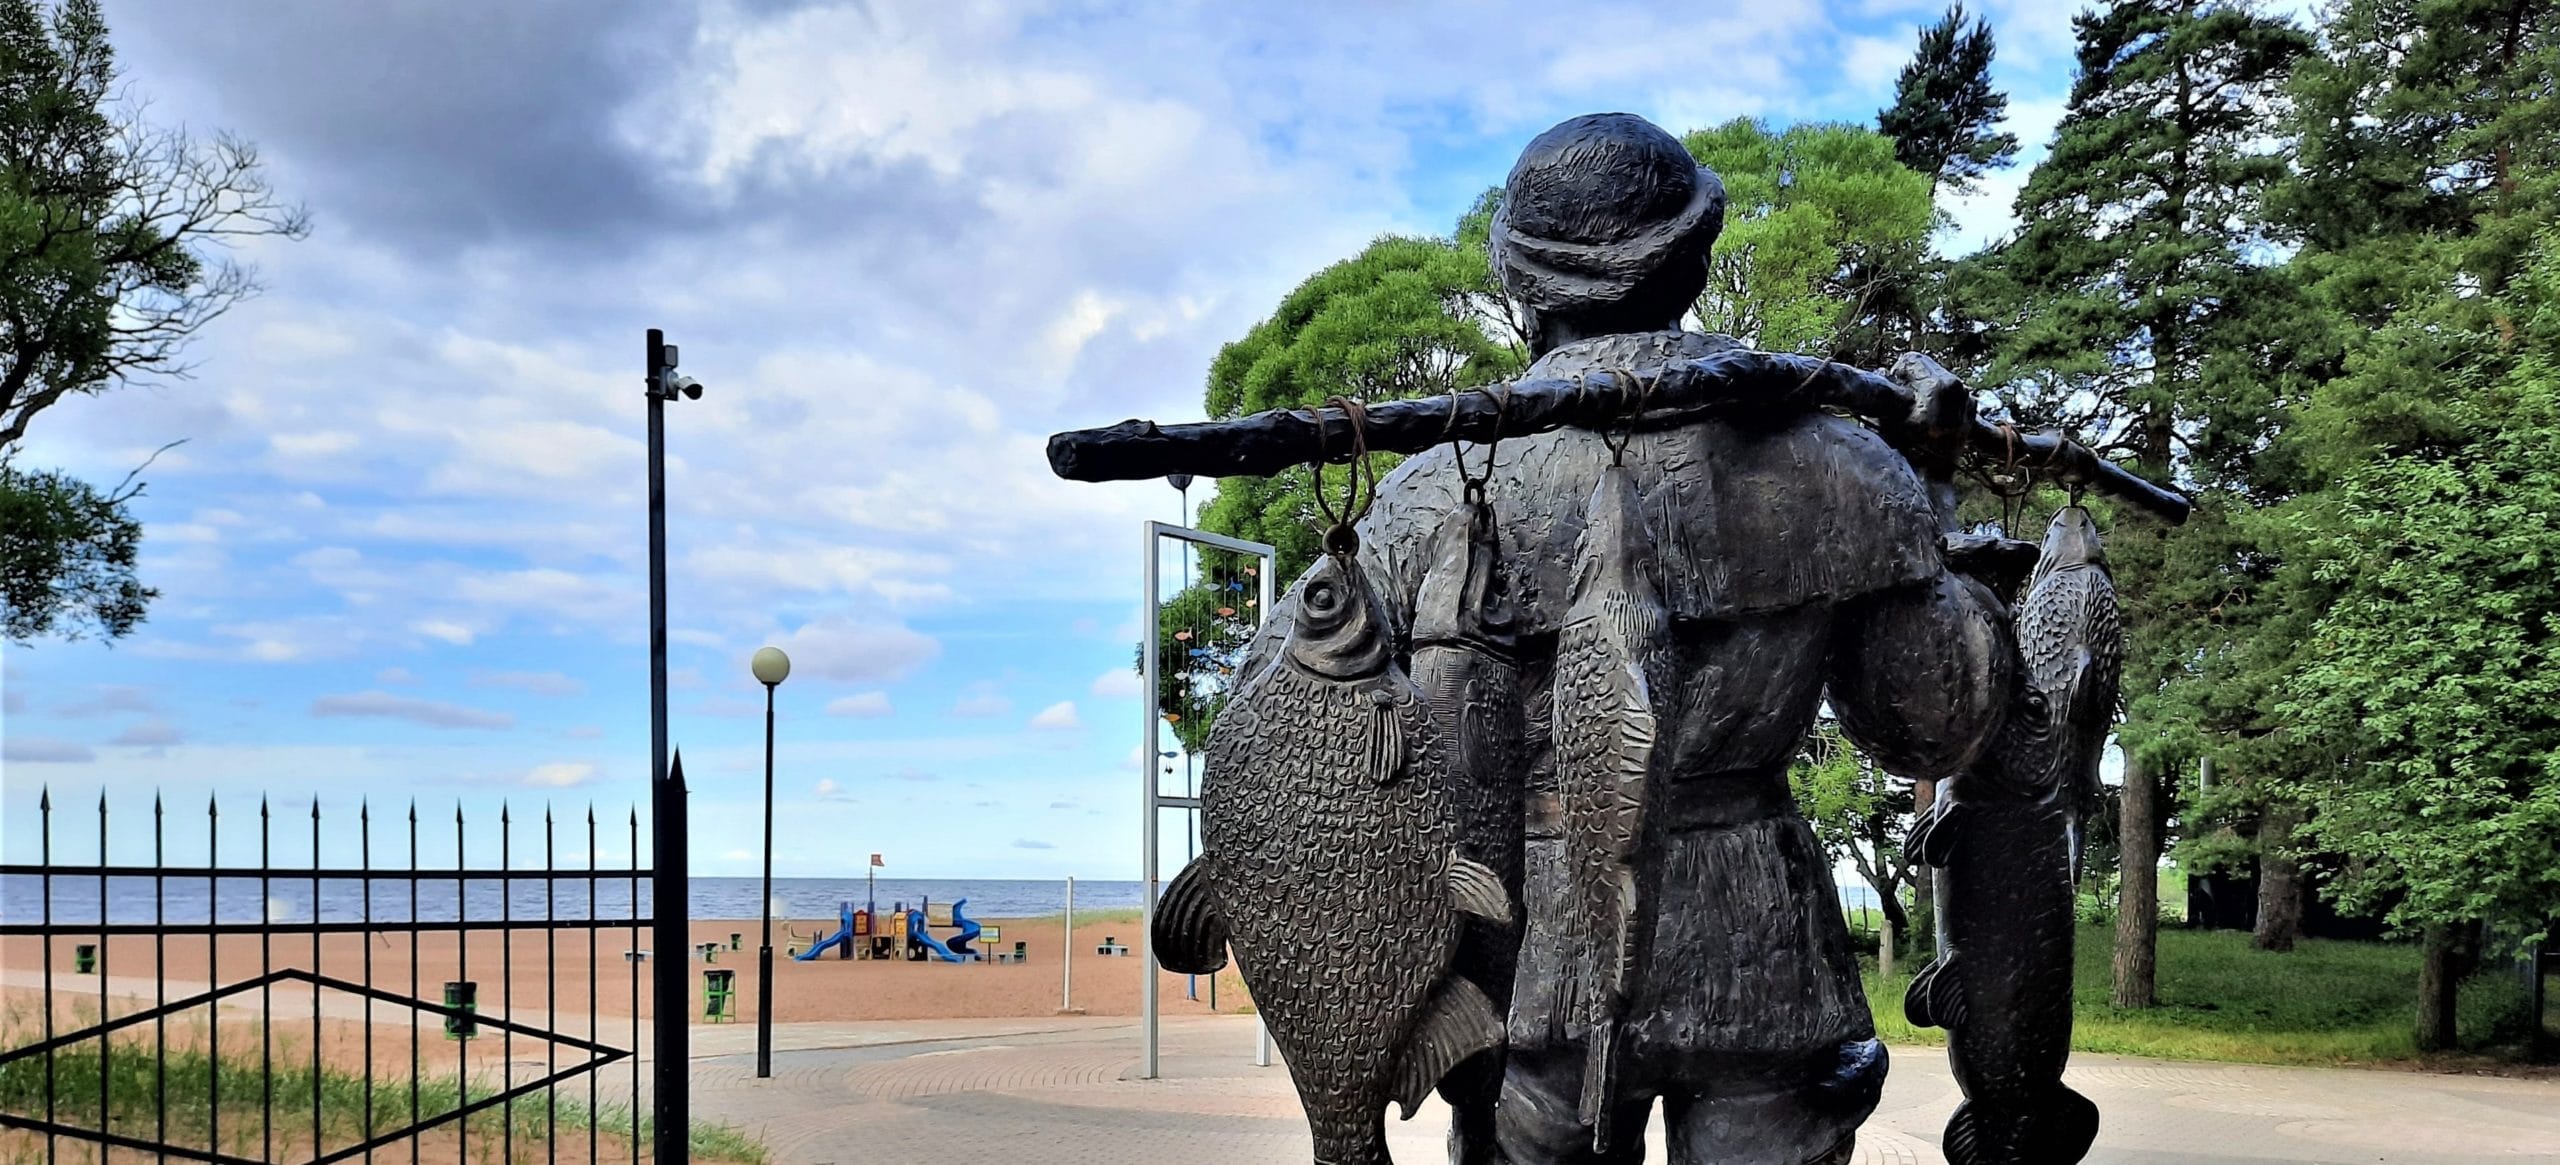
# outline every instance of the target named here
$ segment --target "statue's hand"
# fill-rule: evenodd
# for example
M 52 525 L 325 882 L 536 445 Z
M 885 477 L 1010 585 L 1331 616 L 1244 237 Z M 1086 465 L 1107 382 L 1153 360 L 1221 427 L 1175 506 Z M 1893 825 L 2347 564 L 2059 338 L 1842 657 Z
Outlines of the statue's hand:
M 1975 400 L 1971 390 L 1963 381 L 1930 357 L 1916 352 L 1905 352 L 1886 371 L 1887 377 L 1909 389 L 1913 400 L 1912 411 L 1906 423 L 1912 431 L 1924 437 L 1930 446 L 1947 450 L 1950 458 L 1963 447 L 1975 417 Z
M 1954 482 L 1957 461 L 1966 447 L 1975 418 L 1975 400 L 1969 387 L 1930 357 L 1914 352 L 1905 352 L 1886 371 L 1885 376 L 1907 390 L 1912 406 L 1907 418 L 1886 420 L 1890 435 L 1924 477 L 1944 530 L 1958 530 L 1956 511 L 1959 498 Z

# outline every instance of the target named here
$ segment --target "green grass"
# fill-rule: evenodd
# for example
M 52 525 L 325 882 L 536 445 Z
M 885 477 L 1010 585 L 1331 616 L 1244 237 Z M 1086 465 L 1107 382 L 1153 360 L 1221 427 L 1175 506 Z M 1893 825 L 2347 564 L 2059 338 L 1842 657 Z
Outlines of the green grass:
M 263 1155 L 271 1129 L 277 1152 L 286 1157 L 311 1157 L 315 1092 L 320 1142 L 331 1150 L 361 1142 L 369 1125 L 377 1133 L 410 1124 L 412 1108 L 428 1120 L 504 1090 L 497 1081 L 446 1076 L 368 1081 L 361 1074 L 326 1068 L 313 1077 L 307 1052 L 279 1044 L 270 1078 L 254 1053 L 232 1048 L 218 1058 L 201 1048 L 174 1045 L 155 1057 L 155 1044 L 117 1040 L 102 1058 L 96 1043 L 81 1043 L 61 1050 L 51 1059 L 51 1110 L 61 1122 L 91 1129 L 103 1127 L 121 1134 L 170 1143 L 254 1157 Z M 648 1119 L 635 1122 L 628 1106 L 605 1105 L 592 1112 L 576 1094 L 584 1088 L 574 1079 L 550 1099 L 538 1093 L 463 1119 L 459 1135 L 478 1156 L 495 1157 L 512 1138 L 518 1161 L 543 1162 L 554 1139 L 595 1137 L 619 1159 L 631 1159 L 652 1133 Z M 0 1065 L 0 1110 L 38 1117 L 47 1111 L 48 1077 L 42 1056 Z M 695 1160 L 765 1165 L 764 1147 L 734 1127 L 695 1122 L 690 1141 Z M 42 1160 L 41 1140 L 23 1137 L 0 1141 L 0 1163 Z M 457 1135 L 452 1123 L 424 1136 L 450 1141 Z
M 2418 1061 L 2414 1021 L 2419 952 L 2413 945 L 2304 940 L 2290 953 L 2256 951 L 2247 933 L 2164 928 L 2159 934 L 2156 1008 L 2123 1011 L 2111 1006 L 2111 929 L 2084 925 L 2076 942 L 2074 1049 L 2163 1058 L 2290 1064 L 2367 1064 Z M 2462 986 L 2460 1038 L 2464 1051 L 2498 1054 L 2517 1038 L 2523 992 L 2512 976 L 2495 965 Z M 1865 982 L 1880 1035 L 1890 1043 L 1943 1044 L 1943 1031 L 1912 1028 L 1902 1017 L 1902 999 L 1917 962 L 1905 962 L 1891 982 L 1879 981 L 1870 963 Z

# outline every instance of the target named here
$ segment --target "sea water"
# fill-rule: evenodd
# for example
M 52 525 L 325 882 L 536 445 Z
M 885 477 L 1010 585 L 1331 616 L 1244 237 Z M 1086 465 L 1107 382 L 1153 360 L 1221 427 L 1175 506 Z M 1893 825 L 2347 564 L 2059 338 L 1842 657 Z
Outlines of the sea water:
M 521 873 L 508 877 L 437 878 L 431 869 L 412 877 L 320 878 L 296 877 L 284 870 L 269 878 L 116 876 L 101 884 L 97 877 L 57 876 L 50 879 L 52 922 L 66 926 L 100 920 L 102 900 L 108 923 L 204 923 L 209 915 L 224 923 L 309 923 L 316 899 L 321 922 L 453 921 L 464 908 L 472 921 L 510 919 L 533 926 L 550 919 L 628 918 L 652 908 L 651 885 L 611 871 L 567 871 L 555 877 Z M 778 919 L 832 922 L 847 901 L 857 908 L 932 905 L 940 909 L 965 898 L 967 914 L 977 918 L 1025 918 L 1059 913 L 1066 906 L 1064 880 L 996 879 L 826 878 L 776 878 L 772 887 Z M 760 878 L 698 877 L 689 880 L 688 915 L 695 919 L 751 919 L 759 916 Z M 12 874 L 0 879 L 0 922 L 27 924 L 42 922 L 46 880 L 35 874 Z M 1078 910 L 1134 908 L 1141 904 L 1141 882 L 1124 880 L 1077 881 Z

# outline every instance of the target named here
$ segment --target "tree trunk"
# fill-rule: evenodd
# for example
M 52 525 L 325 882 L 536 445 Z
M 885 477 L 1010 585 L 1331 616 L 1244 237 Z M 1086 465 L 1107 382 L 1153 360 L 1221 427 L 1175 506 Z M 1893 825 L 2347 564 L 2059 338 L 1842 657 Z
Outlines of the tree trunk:
M 2113 1005 L 2119 1008 L 2147 1008 L 2154 1005 L 2160 838 L 2155 778 L 2144 762 L 2127 752 L 2123 769 L 2119 834 L 2121 878 L 2113 969 Z
M 2423 930 L 2416 1038 L 2418 1048 L 2423 1051 L 2439 1051 L 2451 1048 L 2455 1042 L 2456 1008 L 2455 929 L 2448 924 L 2430 923 Z
M 1869 883 L 1878 895 L 1880 912 L 1885 920 L 1890 923 L 1896 938 L 1906 940 L 1912 934 L 1910 917 L 1899 900 L 1899 886 L 1888 879 L 1872 878 Z M 1917 873 L 1915 886 L 1927 886 L 1930 872 L 1924 867 Z
M 2272 802 L 2264 812 L 2258 832 L 2259 866 L 2257 913 L 2253 942 L 2258 949 L 2269 951 L 2292 951 L 2301 931 L 2305 900 L 2299 859 L 2291 850 L 2294 832 L 2303 817 L 2300 806 Z

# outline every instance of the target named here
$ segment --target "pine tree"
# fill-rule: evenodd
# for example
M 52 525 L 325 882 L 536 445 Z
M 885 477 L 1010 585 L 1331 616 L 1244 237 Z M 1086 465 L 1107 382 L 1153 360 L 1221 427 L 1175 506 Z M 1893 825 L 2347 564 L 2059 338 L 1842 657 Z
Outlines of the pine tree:
M 2306 34 L 2237 0 L 2118 0 L 2075 18 L 2078 72 L 2048 157 L 2030 176 L 2016 204 L 2021 232 L 1985 265 L 2007 304 L 1990 377 L 2023 419 L 2062 423 L 2099 448 L 2128 455 L 2138 470 L 2159 479 L 2178 478 L 2205 496 L 2192 527 L 2171 534 L 2132 521 L 2119 525 L 2111 550 L 2128 604 L 2127 720 L 2119 734 L 2126 751 L 2120 826 L 2122 861 L 2114 1000 L 2126 1008 L 2152 1004 L 2158 904 L 2155 871 L 2162 847 L 2161 772 L 2181 762 L 2179 736 L 2161 714 L 2164 694 L 2186 675 L 2192 648 L 2184 629 L 2199 595 L 2195 560 L 2234 562 L 2232 525 L 2215 511 L 2246 503 L 2247 459 L 2228 455 L 2264 440 L 2213 404 L 2241 393 L 2231 385 L 2264 339 L 2251 306 L 2271 281 L 2260 262 L 2262 201 L 2284 166 L 2266 143 L 2289 67 L 2311 45 Z
M 1989 73 L 1996 46 L 1987 20 L 1976 18 L 1968 29 L 1966 9 L 1959 3 L 1951 6 L 1938 22 L 1921 30 L 1914 59 L 1899 72 L 1895 104 L 1878 113 L 1878 129 L 1893 140 L 1898 161 L 1930 178 L 1932 196 L 1942 187 L 1968 193 L 1982 175 L 2010 164 L 2019 146 L 2016 137 L 1998 128 L 2006 114 L 2007 98 L 1992 86 Z
M 2259 651 L 2269 720 L 2297 758 L 2279 794 L 2308 811 L 2305 842 L 2350 859 L 2333 891 L 2355 906 L 2397 898 L 2396 919 L 2425 936 L 2431 970 L 2450 964 L 2453 935 L 2485 917 L 2531 905 L 2509 874 L 2560 860 L 2508 798 L 2533 786 L 2511 752 L 2485 753 L 2456 730 L 2466 717 L 2488 716 L 2497 748 L 2533 750 L 2540 706 L 2532 688 L 2536 665 L 2497 655 L 2534 647 L 2503 632 L 2537 623 L 2535 585 L 2508 572 L 2520 552 L 2497 514 L 2531 513 L 2548 484 L 2532 463 L 2550 448 L 2549 384 L 2559 287 L 2550 236 L 2530 278 L 2525 241 L 2560 217 L 2560 9 L 2542 0 L 2341 0 L 2326 11 L 2323 52 L 2305 62 L 2294 82 L 2295 173 L 2271 197 L 2277 225 L 2298 248 L 2287 275 L 2301 289 L 2295 378 L 2308 383 L 2274 452 L 2301 476 L 2301 490 L 2265 516 L 2272 556 L 2282 563 L 2270 598 L 2287 630 Z M 2450 1041 L 2453 976 L 2437 972 L 2421 978 L 2419 1041 L 2430 1048 Z

